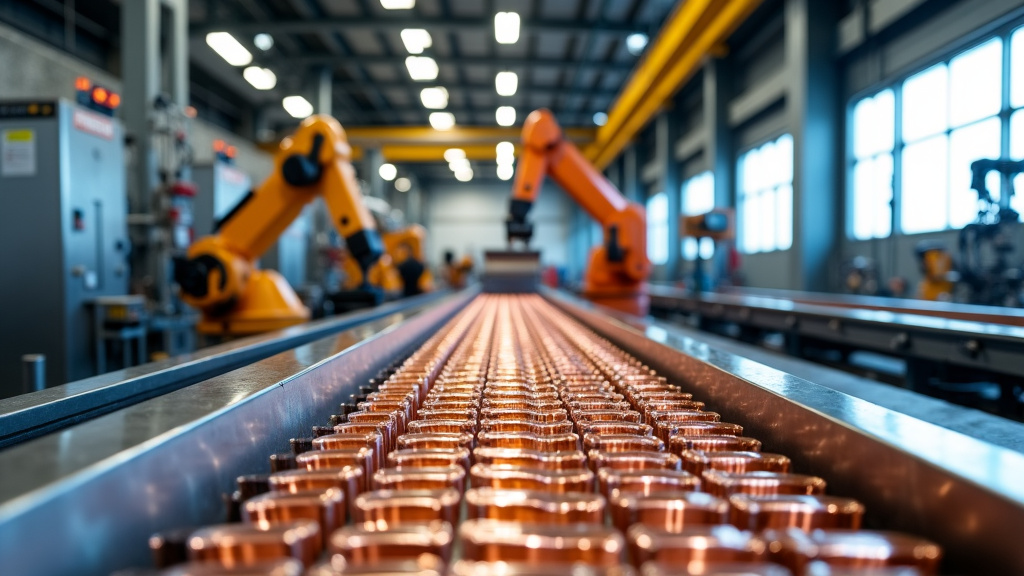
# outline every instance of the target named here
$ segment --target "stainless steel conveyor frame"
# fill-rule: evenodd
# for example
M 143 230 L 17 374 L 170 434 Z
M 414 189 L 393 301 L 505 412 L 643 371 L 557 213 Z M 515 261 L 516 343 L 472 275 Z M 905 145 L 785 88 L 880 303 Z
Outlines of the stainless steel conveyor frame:
M 14 574 L 80 573 L 101 575 L 121 566 L 148 564 L 146 538 L 151 532 L 174 527 L 218 522 L 223 514 L 221 494 L 230 490 L 236 475 L 266 470 L 266 455 L 284 448 L 289 437 L 307 434 L 309 424 L 324 423 L 337 402 L 397 354 L 420 343 L 476 295 L 473 291 L 454 294 L 421 311 L 386 318 L 295 348 L 233 371 L 0 452 L 0 562 Z M 936 540 L 946 549 L 946 574 L 1024 574 L 1024 556 L 1018 543 L 1024 521 L 1024 456 L 874 405 L 720 350 L 654 323 L 609 312 L 561 293 L 545 291 L 544 295 L 565 312 L 715 406 L 725 419 L 739 423 L 769 449 L 791 456 L 795 470 L 826 477 L 831 493 L 854 497 L 867 505 L 866 527 L 908 531 Z

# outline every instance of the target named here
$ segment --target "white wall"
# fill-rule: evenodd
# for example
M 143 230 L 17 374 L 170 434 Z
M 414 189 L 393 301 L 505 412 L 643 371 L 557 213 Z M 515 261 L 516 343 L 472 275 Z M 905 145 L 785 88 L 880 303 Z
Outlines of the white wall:
M 76 96 L 74 81 L 78 76 L 85 76 L 118 92 L 122 90 L 120 79 L 41 42 L 11 27 L 0 24 L 0 63 L 0 99 L 49 99 L 62 98 L 74 100 Z M 261 150 L 249 141 L 216 126 L 197 120 L 192 124 L 191 139 L 196 164 L 210 163 L 213 159 L 212 142 L 217 139 L 222 139 L 238 148 L 236 164 L 252 178 L 255 184 L 261 182 L 269 173 L 272 168 L 272 156 Z
M 510 183 L 495 184 L 455 183 L 430 187 L 424 195 L 425 225 L 428 231 L 427 255 L 431 265 L 441 265 L 445 250 L 453 250 L 458 258 L 469 252 L 478 264 L 482 263 L 484 250 L 503 250 L 507 248 L 505 221 L 507 216 L 511 187 Z M 557 186 L 546 183 L 528 218 L 534 225 L 534 235 L 530 248 L 541 250 L 542 264 L 565 267 L 568 259 L 570 211 L 569 201 Z

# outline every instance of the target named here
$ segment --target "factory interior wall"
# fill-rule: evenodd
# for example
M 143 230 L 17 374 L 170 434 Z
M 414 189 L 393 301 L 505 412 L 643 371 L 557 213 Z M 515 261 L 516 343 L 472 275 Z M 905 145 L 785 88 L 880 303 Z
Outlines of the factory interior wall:
M 0 100 L 11 99 L 76 99 L 74 80 L 79 76 L 87 76 L 95 82 L 121 92 L 121 82 L 119 78 L 45 44 L 7 25 L 0 24 L 0 62 L 7 63 L 0 67 Z M 267 176 L 272 168 L 272 156 L 256 147 L 253 143 L 235 134 L 197 119 L 192 122 L 191 140 L 196 164 L 210 163 L 214 159 L 212 144 L 215 139 L 222 139 L 238 148 L 237 166 L 251 176 L 254 183 L 259 183 Z
M 428 263 L 436 266 L 442 264 L 445 251 L 452 250 L 457 258 L 469 253 L 481 270 L 484 250 L 507 250 L 505 226 L 511 189 L 510 183 L 470 183 L 436 184 L 424 189 L 425 225 L 428 231 L 427 247 Z M 563 268 L 569 263 L 569 228 L 571 212 L 569 200 L 557 186 L 546 183 L 528 217 L 535 227 L 530 247 L 540 251 L 542 264 Z

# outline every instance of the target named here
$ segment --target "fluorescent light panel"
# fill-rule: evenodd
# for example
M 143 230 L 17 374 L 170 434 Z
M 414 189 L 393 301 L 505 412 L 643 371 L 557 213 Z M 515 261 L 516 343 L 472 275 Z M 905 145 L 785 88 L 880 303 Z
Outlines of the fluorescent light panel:
M 243 74 L 244 79 L 248 82 L 255 88 L 259 90 L 268 90 L 273 89 L 276 85 L 277 79 L 275 74 L 269 69 L 256 66 L 250 66 L 244 69 Z
M 514 167 L 510 164 L 498 164 L 497 169 L 497 175 L 500 180 L 506 181 L 511 179 L 514 175 Z
M 314 110 L 312 104 L 302 96 L 294 95 L 285 97 L 281 102 L 285 110 L 293 117 L 301 119 L 310 116 Z
M 421 54 L 425 49 L 432 47 L 432 38 L 428 31 L 424 29 L 403 29 L 400 34 L 403 43 L 407 51 L 411 54 Z
M 500 162 L 502 158 L 514 158 L 515 148 L 512 142 L 504 141 L 496 144 L 496 155 Z
M 429 122 L 432 127 L 437 130 L 448 130 L 452 128 L 456 122 L 453 114 L 446 112 L 434 112 L 429 115 Z
M 473 176 L 473 172 L 470 168 L 470 170 L 466 170 L 457 172 L 455 174 L 456 179 L 461 182 L 468 182 L 472 180 Z
M 516 120 L 516 113 L 515 108 L 508 106 L 502 106 L 497 108 L 496 113 L 496 122 L 501 126 L 505 127 L 512 126 Z
M 406 65 L 412 79 L 419 81 L 428 81 L 436 79 L 438 75 L 438 66 L 436 62 L 433 58 L 422 56 L 410 56 L 406 58 Z
M 395 179 L 397 175 L 397 168 L 393 164 L 387 163 L 383 163 L 379 168 L 378 172 L 381 178 L 387 181 L 391 181 Z
M 415 7 L 415 0 L 380 0 L 383 8 L 388 10 L 411 9 Z
M 466 159 L 466 154 L 464 150 L 459 148 L 452 148 L 446 150 L 443 155 L 445 160 L 450 163 L 454 162 L 461 159 Z
M 515 94 L 517 90 L 518 80 L 517 74 L 514 72 L 504 71 L 497 74 L 495 78 L 495 84 L 497 93 L 502 96 L 511 96 Z
M 443 87 L 430 87 L 421 90 L 421 101 L 424 106 L 429 109 L 443 109 L 447 107 L 448 103 L 448 91 Z
M 520 33 L 520 17 L 518 13 L 514 12 L 498 12 L 495 16 L 495 35 L 496 41 L 500 44 L 514 44 L 518 41 Z
M 206 39 L 207 44 L 226 61 L 233 66 L 246 66 L 252 62 L 252 54 L 229 33 L 225 32 L 212 32 L 207 34 Z
M 397 191 L 402 192 L 408 192 L 411 188 L 411 180 L 405 177 L 401 177 L 396 179 L 394 185 Z
M 453 172 L 457 172 L 467 170 L 471 170 L 471 164 L 469 160 L 465 158 L 455 159 L 449 162 L 449 167 Z
M 648 42 L 648 36 L 642 33 L 635 33 L 628 35 L 625 42 L 627 50 L 631 55 L 638 56 L 643 52 Z

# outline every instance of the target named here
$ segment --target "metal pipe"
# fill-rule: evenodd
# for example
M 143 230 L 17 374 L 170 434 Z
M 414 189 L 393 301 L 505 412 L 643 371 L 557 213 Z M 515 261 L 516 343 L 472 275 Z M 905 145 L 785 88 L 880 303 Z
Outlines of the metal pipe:
M 45 373 L 46 357 L 42 354 L 27 354 L 22 356 L 22 375 L 23 393 L 27 393 L 45 389 Z

